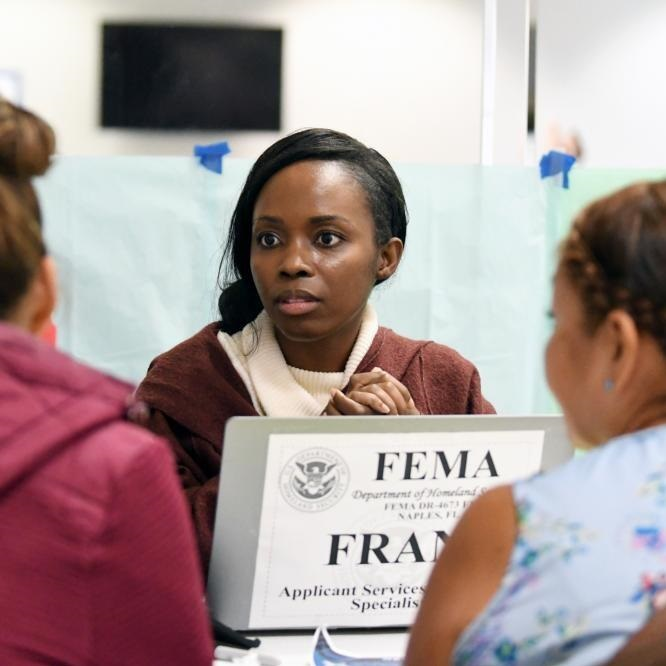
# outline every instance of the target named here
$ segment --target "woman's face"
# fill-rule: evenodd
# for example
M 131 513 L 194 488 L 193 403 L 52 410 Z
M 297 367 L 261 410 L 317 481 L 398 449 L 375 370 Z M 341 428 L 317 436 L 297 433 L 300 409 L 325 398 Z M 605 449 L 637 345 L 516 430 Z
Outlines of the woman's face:
M 269 179 L 259 194 L 254 208 L 250 262 L 254 282 L 263 305 L 275 326 L 278 338 L 298 342 L 312 342 L 338 335 L 356 335 L 366 303 L 377 278 L 382 253 L 375 240 L 375 226 L 365 192 L 355 179 L 339 163 L 322 161 L 302 161 L 284 168 Z
M 607 378 L 605 370 L 606 366 L 603 348 L 598 339 L 599 333 L 590 334 L 585 327 L 584 310 L 579 295 L 562 272 L 558 270 L 554 284 L 553 309 L 555 328 L 547 346 L 545 355 L 547 379 L 550 387 L 561 405 L 571 435 L 577 445 L 592 445 L 602 442 L 606 437 L 604 424 L 606 420 L 607 402 L 603 384 Z

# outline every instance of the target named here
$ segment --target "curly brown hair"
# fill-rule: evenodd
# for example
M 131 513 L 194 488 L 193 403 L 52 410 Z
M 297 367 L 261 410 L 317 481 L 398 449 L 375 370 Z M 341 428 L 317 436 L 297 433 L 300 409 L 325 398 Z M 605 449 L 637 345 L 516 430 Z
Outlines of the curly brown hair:
M 41 227 L 41 215 L 37 197 L 31 181 L 32 176 L 43 174 L 48 168 L 55 146 L 55 136 L 50 126 L 34 114 L 0 98 L 0 319 L 6 319 L 25 293 L 45 253 Z
M 637 183 L 596 201 L 584 209 L 575 220 L 569 234 L 560 247 L 559 268 L 578 292 L 583 302 L 588 330 L 593 333 L 611 310 L 622 309 L 632 316 L 639 331 L 655 338 L 666 355 L 666 180 Z

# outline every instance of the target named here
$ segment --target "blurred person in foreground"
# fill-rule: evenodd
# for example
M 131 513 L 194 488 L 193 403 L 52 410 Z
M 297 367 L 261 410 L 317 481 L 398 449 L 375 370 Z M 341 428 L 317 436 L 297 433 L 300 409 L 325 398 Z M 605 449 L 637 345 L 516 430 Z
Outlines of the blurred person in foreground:
M 577 664 L 666 664 L 666 351 L 666 181 L 635 184 L 590 205 L 578 217 L 562 245 L 554 283 L 553 312 L 555 327 L 545 355 L 548 383 L 561 404 L 572 438 L 593 450 L 551 472 L 485 493 L 463 516 L 434 568 L 411 635 L 406 665 Z
M 94 665 L 211 665 L 212 649 L 192 529 L 169 450 L 159 438 L 125 421 L 131 387 L 71 360 L 36 338 L 50 319 L 56 299 L 55 268 L 43 242 L 38 201 L 30 179 L 45 172 L 56 144 L 52 130 L 40 117 L 0 99 L 0 544 L 0 663 L 18 666 L 29 664 Z

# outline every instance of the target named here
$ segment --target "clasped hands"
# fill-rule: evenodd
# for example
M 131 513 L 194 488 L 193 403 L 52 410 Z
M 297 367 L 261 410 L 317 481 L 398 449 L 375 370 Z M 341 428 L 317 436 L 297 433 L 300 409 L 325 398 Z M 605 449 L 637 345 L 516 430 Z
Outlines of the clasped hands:
M 376 367 L 372 371 L 353 375 L 344 391 L 337 389 L 331 389 L 331 399 L 324 411 L 325 415 L 333 416 L 342 415 L 415 415 L 419 414 L 409 391 L 403 384 L 390 374 L 380 368 Z

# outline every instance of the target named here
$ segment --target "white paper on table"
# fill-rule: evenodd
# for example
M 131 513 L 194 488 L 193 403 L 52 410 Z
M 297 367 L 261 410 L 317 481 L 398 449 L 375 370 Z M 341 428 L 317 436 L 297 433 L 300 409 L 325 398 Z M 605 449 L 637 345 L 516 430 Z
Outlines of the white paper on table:
M 338 652 L 333 646 L 326 627 L 320 627 L 315 631 L 312 662 L 313 666 L 401 666 L 403 658 L 356 657 Z

